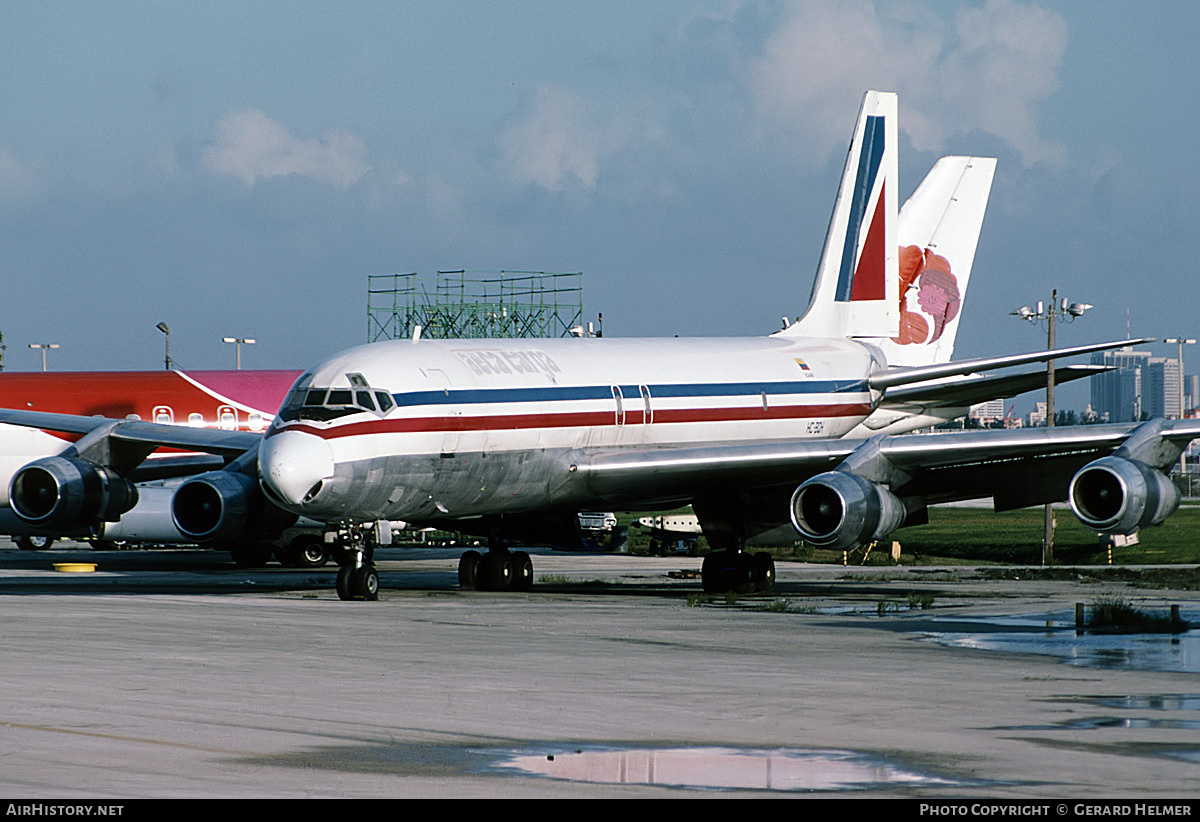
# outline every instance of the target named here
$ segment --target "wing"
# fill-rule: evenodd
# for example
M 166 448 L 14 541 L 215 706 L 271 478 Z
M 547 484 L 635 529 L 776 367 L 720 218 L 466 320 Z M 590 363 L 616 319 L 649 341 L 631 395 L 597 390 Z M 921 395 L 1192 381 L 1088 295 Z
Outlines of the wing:
M 568 473 L 586 495 L 617 507 L 637 508 L 691 502 L 707 532 L 741 541 L 791 522 L 806 541 L 826 547 L 843 548 L 877 539 L 904 524 L 924 523 L 929 504 L 990 497 L 997 511 L 1069 499 L 1079 519 L 1099 532 L 1128 533 L 1163 520 L 1178 507 L 1179 495 L 1163 472 L 1200 433 L 1200 420 L 1155 420 L 1140 424 L 1080 426 L 874 437 L 866 440 L 840 440 L 719 446 L 628 452 L 575 452 Z
M 125 474 L 132 472 L 158 448 L 167 448 L 208 454 L 228 461 L 256 447 L 262 436 L 257 433 L 154 423 L 138 420 L 118 420 L 101 417 L 85 417 L 55 413 L 0 409 L 0 423 L 73 435 L 81 438 L 68 450 Z M 201 464 L 213 464 L 210 459 Z

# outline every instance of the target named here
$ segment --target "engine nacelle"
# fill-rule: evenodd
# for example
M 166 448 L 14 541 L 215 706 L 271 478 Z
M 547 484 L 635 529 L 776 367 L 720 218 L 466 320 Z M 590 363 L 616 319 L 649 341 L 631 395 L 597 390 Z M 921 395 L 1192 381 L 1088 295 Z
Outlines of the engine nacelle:
M 1179 491 L 1165 474 L 1139 461 L 1113 456 L 1094 460 L 1076 473 L 1070 484 L 1069 497 L 1071 506 L 1078 519 L 1088 527 L 1100 532 L 1118 534 L 1131 534 L 1144 527 L 1160 523 L 1177 509 L 1180 503 Z
M 890 490 L 855 474 L 843 471 L 831 471 L 812 478 L 798 487 L 791 499 L 791 519 L 796 530 L 808 542 L 816 546 L 835 549 L 846 549 L 885 537 L 903 523 L 907 515 L 904 505 Z
M 10 503 L 13 510 L 22 520 L 38 527 L 66 532 L 88 527 L 98 521 L 114 521 L 136 504 L 138 497 L 136 486 L 109 469 L 78 458 L 64 457 L 50 457 L 33 462 L 20 469 L 13 477 L 10 487 Z
M 171 510 L 174 488 L 158 486 L 142 486 L 138 488 L 139 496 L 137 504 L 116 522 L 103 522 L 93 527 L 92 534 L 96 539 L 117 542 L 175 544 L 191 541 L 181 535 L 173 521 Z
M 264 536 L 274 537 L 297 518 L 267 502 L 256 480 L 244 474 L 228 471 L 213 471 L 188 480 L 177 489 L 171 503 L 172 518 L 180 533 L 196 542 L 233 541 Z

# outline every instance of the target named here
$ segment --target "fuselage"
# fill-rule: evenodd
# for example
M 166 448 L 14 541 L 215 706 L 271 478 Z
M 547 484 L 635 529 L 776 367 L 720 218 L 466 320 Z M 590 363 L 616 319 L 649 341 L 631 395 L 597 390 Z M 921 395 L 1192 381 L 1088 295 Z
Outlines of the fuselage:
M 158 371 L 64 372 L 0 372 L 0 407 L 83 416 L 101 416 L 116 419 L 140 419 L 154 422 L 247 431 L 264 431 L 299 371 L 235 371 L 221 370 L 188 372 Z M 58 454 L 70 445 L 72 438 L 25 427 L 0 425 L 0 503 L 8 503 L 9 480 L 19 468 L 38 458 Z
M 544 509 L 548 503 L 568 506 L 587 502 L 558 487 L 573 452 L 842 437 L 869 415 L 881 396 L 866 385 L 871 370 L 884 367 L 877 349 L 848 340 L 767 337 L 763 338 L 392 341 L 363 346 L 336 355 L 302 375 L 266 434 L 259 456 L 259 473 L 270 496 L 288 510 L 325 521 L 391 519 L 422 521 Z

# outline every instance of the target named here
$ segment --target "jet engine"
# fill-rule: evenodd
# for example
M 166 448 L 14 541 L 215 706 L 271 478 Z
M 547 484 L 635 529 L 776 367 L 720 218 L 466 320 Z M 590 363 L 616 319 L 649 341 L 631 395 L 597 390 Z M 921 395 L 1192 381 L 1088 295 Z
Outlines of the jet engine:
M 1069 498 L 1072 509 L 1081 523 L 1101 533 L 1130 534 L 1146 526 L 1160 523 L 1178 508 L 1180 501 L 1179 491 L 1161 471 L 1138 461 L 1116 456 L 1109 456 L 1091 462 L 1076 473 L 1070 484 Z
M 295 521 L 295 516 L 287 513 L 266 501 L 256 480 L 247 475 L 230 471 L 213 471 L 198 476 L 182 484 L 175 493 L 171 505 L 172 519 L 181 534 L 198 542 L 230 542 L 267 536 L 274 536 Z
M 855 474 L 843 471 L 831 471 L 811 478 L 796 489 L 790 503 L 792 524 L 807 542 L 822 548 L 845 549 L 884 537 L 903 523 L 907 515 L 903 503 L 888 489 Z
M 87 527 L 97 521 L 114 521 L 137 504 L 138 492 L 134 485 L 108 468 L 75 457 L 50 457 L 33 462 L 20 469 L 13 477 L 10 489 L 10 503 L 15 513 L 27 523 L 43 528 L 66 532 Z

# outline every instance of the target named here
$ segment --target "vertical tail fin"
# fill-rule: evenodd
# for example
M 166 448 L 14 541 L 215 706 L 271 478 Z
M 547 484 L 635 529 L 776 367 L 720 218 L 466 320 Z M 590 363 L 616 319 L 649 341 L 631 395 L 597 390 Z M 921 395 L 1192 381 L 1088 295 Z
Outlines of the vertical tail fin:
M 867 91 L 862 104 L 824 246 L 810 304 L 803 318 L 780 333 L 784 336 L 832 336 L 890 338 L 898 335 L 900 300 L 897 249 L 897 98 L 894 93 Z
M 939 160 L 901 210 L 898 223 L 900 308 L 900 333 L 879 343 L 890 365 L 925 365 L 950 361 L 996 164 L 995 158 L 965 157 L 945 157 Z

